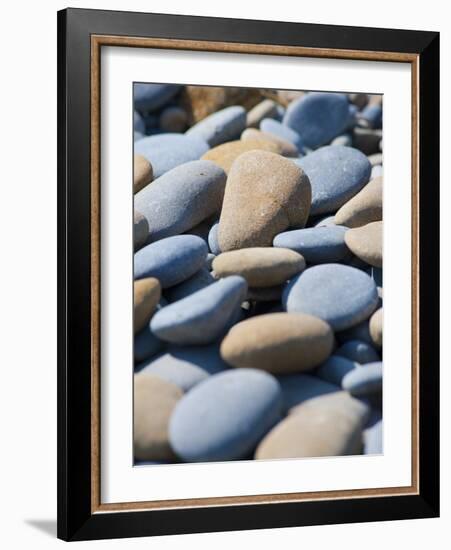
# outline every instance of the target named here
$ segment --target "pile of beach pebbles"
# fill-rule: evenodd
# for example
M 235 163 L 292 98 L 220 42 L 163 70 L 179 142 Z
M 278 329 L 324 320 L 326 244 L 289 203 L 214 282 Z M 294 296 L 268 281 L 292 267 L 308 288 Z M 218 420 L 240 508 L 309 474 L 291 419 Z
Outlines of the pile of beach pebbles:
M 382 231 L 382 97 L 356 94 L 217 88 L 152 84 L 134 84 L 134 362 L 134 451 L 136 464 L 219 461 L 374 454 L 382 452 Z

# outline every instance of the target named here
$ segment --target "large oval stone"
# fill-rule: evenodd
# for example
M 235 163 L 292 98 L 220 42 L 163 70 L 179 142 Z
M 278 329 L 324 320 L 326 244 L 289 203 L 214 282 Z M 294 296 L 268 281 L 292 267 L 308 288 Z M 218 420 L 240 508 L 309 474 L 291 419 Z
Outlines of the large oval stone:
M 221 335 L 238 312 L 241 303 L 245 300 L 247 292 L 247 285 L 245 280 L 238 276 L 231 276 L 216 282 L 197 292 L 162 309 L 153 316 L 150 327 L 153 333 L 162 340 L 176 344 L 184 345 L 205 344 L 213 342 Z
M 154 277 L 159 280 L 162 288 L 173 286 L 189 278 L 200 269 L 204 265 L 208 250 L 206 243 L 199 237 L 191 235 L 177 235 L 149 244 L 134 254 L 134 279 L 141 279 L 147 277 Z
M 349 104 L 347 98 L 344 94 L 322 93 L 309 93 L 291 103 L 288 107 L 283 118 L 283 124 L 296 131 L 300 136 L 302 145 L 312 149 L 327 143 L 345 130 L 348 122 L 349 110 Z
M 256 450 L 255 459 L 319 457 L 352 455 L 362 453 L 362 430 L 369 415 L 369 407 L 363 403 L 344 392 L 337 392 L 308 400 L 292 410 L 291 414 L 271 430 L 261 442 Z
M 251 369 L 243 369 L 238 371 L 228 371 L 214 375 L 195 387 L 181 399 L 172 416 L 169 429 L 171 445 L 179 457 L 188 462 L 235 460 L 246 457 L 255 447 L 260 440 L 280 418 L 282 406 L 282 397 L 280 387 L 275 378 L 267 373 Z
M 348 259 L 351 255 L 344 238 L 347 228 L 335 225 L 322 226 L 297 230 L 293 230 L 281 233 L 274 238 L 273 246 L 287 248 L 295 251 L 302 255 L 307 263 L 313 264 L 339 262 Z
M 219 255 L 214 259 L 212 266 L 217 277 L 225 277 L 231 275 L 240 275 L 245 278 L 250 287 L 268 287 L 284 283 L 294 275 L 304 270 L 305 266 L 304 258 L 296 252 L 283 248 L 257 248 L 248 248 L 226 252 Z
M 238 138 L 246 126 L 246 110 L 241 106 L 231 106 L 216 112 L 208 116 L 194 125 L 186 132 L 186 136 L 199 138 L 208 143 L 209 147 L 214 147 L 222 143 Z
M 383 200 L 383 179 L 382 176 L 373 179 L 366 184 L 363 189 L 342 206 L 335 214 L 335 224 L 342 225 L 352 228 L 363 226 L 369 223 L 382 220 Z
M 194 227 L 213 214 L 220 210 L 222 202 L 226 180 L 226 174 L 218 165 L 210 161 L 200 160 L 187 163 L 173 169 L 163 175 L 135 195 L 135 207 L 147 218 L 152 241 L 167 237 L 180 234 Z
M 292 226 L 303 227 L 307 220 L 310 206 L 311 192 L 309 179 L 295 163 L 279 155 L 264 151 L 250 151 L 237 158 L 229 172 L 219 224 L 218 238 L 220 250 L 224 251 L 259 246 L 271 246 L 274 236 Z
M 165 133 L 142 138 L 135 143 L 134 150 L 135 154 L 139 154 L 145 157 L 152 164 L 154 178 L 157 178 L 175 167 L 188 162 L 200 159 L 203 154 L 210 148 L 207 143 L 201 139 L 196 137 L 190 137 L 184 134 L 170 133 Z
M 156 308 L 161 296 L 161 287 L 159 281 L 154 278 L 144 278 L 134 282 L 134 332 L 136 333 L 143 329 L 150 319 Z
M 209 160 L 214 162 L 220 166 L 226 173 L 228 173 L 234 161 L 243 153 L 254 150 L 264 150 L 279 154 L 281 153 L 281 148 L 274 142 L 267 140 L 236 140 L 219 145 L 211 149 L 201 157 L 204 160 Z
M 182 390 L 175 385 L 150 374 L 143 375 L 137 374 L 134 378 L 134 411 L 133 424 L 134 458 L 140 460 L 174 460 L 175 456 L 169 443 L 168 430 L 169 420 L 176 404 L 183 394 Z
M 245 367 L 261 369 L 276 374 L 292 373 L 310 370 L 324 361 L 332 353 L 334 338 L 330 326 L 322 320 L 309 315 L 281 313 L 272 313 L 253 317 L 235 325 L 229 332 L 222 342 L 220 350 L 224 360 L 232 366 L 241 368 Z
M 381 268 L 383 263 L 383 221 L 376 221 L 357 228 L 351 229 L 346 233 L 345 240 L 347 246 L 358 258 L 374 267 Z
M 325 264 L 311 267 L 292 279 L 284 290 L 283 301 L 285 309 L 289 312 L 305 313 L 316 316 L 330 324 L 334 330 L 344 330 L 368 318 L 377 306 L 379 300 L 376 285 L 372 278 L 359 269 L 339 264 Z
M 341 146 L 325 146 L 302 158 L 295 161 L 306 173 L 310 181 L 312 189 L 312 201 L 310 213 L 312 215 L 334 212 L 361 190 L 368 181 L 371 174 L 371 165 L 366 156 L 355 148 Z

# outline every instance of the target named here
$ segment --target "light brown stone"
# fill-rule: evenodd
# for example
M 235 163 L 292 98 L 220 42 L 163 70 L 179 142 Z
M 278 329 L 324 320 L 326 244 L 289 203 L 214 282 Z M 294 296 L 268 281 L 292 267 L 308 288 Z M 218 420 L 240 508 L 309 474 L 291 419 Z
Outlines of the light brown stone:
M 343 225 L 347 227 L 354 228 L 362 226 L 375 221 L 381 221 L 383 212 L 383 177 L 377 177 L 372 180 L 358 193 L 347 202 L 336 212 L 334 220 L 337 225 Z
M 374 343 L 378 348 L 382 348 L 383 338 L 383 308 L 379 308 L 371 317 L 369 323 L 369 329 L 371 338 Z
M 151 182 L 153 179 L 153 171 L 152 167 L 150 163 L 144 156 L 140 155 L 134 155 L 133 189 L 135 194 Z
M 134 222 L 133 231 L 134 249 L 135 251 L 142 247 L 146 242 L 148 238 L 149 234 L 149 225 L 147 219 L 139 212 L 135 210 L 134 213 Z
M 277 103 L 271 99 L 265 99 L 259 103 L 252 108 L 247 114 L 247 119 L 246 126 L 249 128 L 257 128 L 260 122 L 265 118 L 272 118 L 277 112 Z
M 293 101 L 298 99 L 302 97 L 307 93 L 303 91 L 293 90 L 278 90 L 277 93 L 277 98 L 280 103 L 284 106 L 286 107 Z
M 233 164 L 228 176 L 219 224 L 218 237 L 219 247 L 223 252 L 242 248 L 271 246 L 275 235 L 291 227 L 304 228 L 310 210 L 311 200 L 311 186 L 308 178 L 301 168 L 291 161 L 279 155 L 265 151 L 250 151 L 239 156 Z
M 281 148 L 276 143 L 269 140 L 249 140 L 245 141 L 237 140 L 221 144 L 211 149 L 200 158 L 203 160 L 210 160 L 221 166 L 226 173 L 228 173 L 234 161 L 242 154 L 249 151 L 258 150 L 264 150 L 279 154 Z
M 155 278 L 150 277 L 134 281 L 134 332 L 136 333 L 143 329 L 149 321 L 153 314 L 161 297 L 161 287 L 159 281 Z
M 345 234 L 345 242 L 349 249 L 359 258 L 363 261 L 375 267 L 382 267 L 383 259 L 382 257 L 383 253 L 383 222 L 377 221 L 360 227 L 348 230 Z
M 356 454 L 360 454 L 362 449 L 362 431 L 369 414 L 369 407 L 345 392 L 336 392 L 310 399 L 291 410 L 289 415 L 272 429 L 260 443 L 256 451 L 255 458 L 260 459 L 315 457 L 340 456 Z
M 183 395 L 182 390 L 174 384 L 147 373 L 134 375 L 134 458 L 140 460 L 153 460 L 157 461 L 174 460 L 175 456 L 170 446 L 168 435 L 168 427 L 171 414 L 178 401 Z
M 212 265 L 217 277 L 225 277 L 231 275 L 240 275 L 245 278 L 250 287 L 270 287 L 276 285 L 280 285 L 296 274 L 304 270 L 306 265 L 304 258 L 298 253 L 292 250 L 283 248 L 264 247 L 248 248 L 226 252 L 219 255 L 215 258 Z
M 253 317 L 234 325 L 222 342 L 220 350 L 221 355 L 226 362 L 235 367 L 250 368 L 255 368 L 276 374 L 299 372 L 312 369 L 327 359 L 332 352 L 334 341 L 334 337 L 331 327 L 321 319 L 306 314 L 284 313 L 272 313 Z
M 288 141 L 278 137 L 273 134 L 252 128 L 246 128 L 242 133 L 240 139 L 244 141 L 251 140 L 258 140 L 274 142 L 278 145 L 279 149 L 277 152 L 283 156 L 290 157 L 299 157 L 299 152 L 296 146 Z

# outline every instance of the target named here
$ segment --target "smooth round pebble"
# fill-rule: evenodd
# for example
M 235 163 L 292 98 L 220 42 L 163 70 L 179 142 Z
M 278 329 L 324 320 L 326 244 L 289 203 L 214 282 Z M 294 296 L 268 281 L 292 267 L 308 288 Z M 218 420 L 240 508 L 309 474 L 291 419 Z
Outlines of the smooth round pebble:
M 151 136 L 145 137 L 136 142 L 134 148 L 135 154 L 139 154 L 145 157 L 151 163 L 153 170 L 154 178 L 158 178 L 173 168 L 191 161 L 198 160 L 209 148 L 208 144 L 203 140 L 197 137 L 190 137 L 185 134 L 169 133 L 164 133 Z
M 179 234 L 191 229 L 216 212 L 220 210 L 223 198 L 226 181 L 226 173 L 212 161 L 199 160 L 186 163 L 171 170 L 140 191 L 135 196 L 135 206 L 148 220 L 152 240 L 157 240 Z
M 322 364 L 316 369 L 315 374 L 323 380 L 341 387 L 343 378 L 350 372 L 359 367 L 359 364 L 345 357 L 337 355 L 332 355 Z
M 241 141 L 250 141 L 271 142 L 276 144 L 277 148 L 276 152 L 283 156 L 290 157 L 299 157 L 299 151 L 295 145 L 289 141 L 273 134 L 252 128 L 247 128 L 241 135 Z
M 383 308 L 379 308 L 371 317 L 369 323 L 369 330 L 371 337 L 372 341 L 378 348 L 382 348 L 383 338 Z
M 149 225 L 147 219 L 139 212 L 135 210 L 134 213 L 133 238 L 134 246 L 135 251 L 139 249 L 146 244 L 149 236 Z
M 281 233 L 274 238 L 273 246 L 291 249 L 302 255 L 307 263 L 313 264 L 339 262 L 343 261 L 350 257 L 350 252 L 345 243 L 345 234 L 348 229 L 344 227 L 336 225 L 330 225 L 289 231 Z
M 339 456 L 358 454 L 362 449 L 362 430 L 369 415 L 369 409 L 367 405 L 343 392 L 337 392 L 310 399 L 293 409 L 290 414 L 270 431 L 260 443 L 256 451 L 255 458 L 262 459 L 316 457 Z
M 152 181 L 153 177 L 153 170 L 151 165 L 147 159 L 141 155 L 134 155 L 133 183 L 133 187 L 134 193 L 136 193 L 147 185 Z
M 220 249 L 224 252 L 235 249 L 266 246 L 271 246 L 274 236 L 292 226 L 303 227 L 308 219 L 311 195 L 310 181 L 304 172 L 290 160 L 270 152 L 262 151 L 251 151 L 241 155 L 234 163 L 229 173 L 219 222 L 218 241 Z
M 276 374 L 294 373 L 312 369 L 326 360 L 333 350 L 334 336 L 329 325 L 323 321 L 310 315 L 282 313 L 272 313 L 252 317 L 239 323 L 232 328 L 222 342 L 220 350 L 222 358 L 230 365 L 240 368 L 256 368 Z
M 159 280 L 163 289 L 178 284 L 195 274 L 203 265 L 207 256 L 208 251 L 206 243 L 199 237 L 191 235 L 177 235 L 149 244 L 134 254 L 134 275 L 135 279 L 141 279 L 147 277 L 154 277 Z
M 220 280 L 198 291 L 183 299 L 166 306 L 153 316 L 150 324 L 152 332 L 161 339 L 168 342 L 181 345 L 198 345 L 210 343 L 217 339 L 224 331 L 239 309 L 241 303 L 245 300 L 247 292 L 247 285 L 245 280 L 238 276 L 231 276 Z
M 342 225 L 352 228 L 360 227 L 369 223 L 382 220 L 383 184 L 383 180 L 381 176 L 368 182 L 359 193 L 358 193 L 341 207 L 335 214 L 335 224 Z
M 283 119 L 283 124 L 294 130 L 299 134 L 302 145 L 309 148 L 313 149 L 330 141 L 345 130 L 348 122 L 349 106 L 348 100 L 346 96 L 342 94 L 322 93 L 310 93 L 294 101 L 288 106 Z
M 335 353 L 340 356 L 345 357 L 350 360 L 359 363 L 361 365 L 379 360 L 379 356 L 378 354 L 371 345 L 363 341 L 355 340 L 349 340 L 341 345 L 336 351 Z
M 139 460 L 174 460 L 174 454 L 169 443 L 168 432 L 169 419 L 177 403 L 183 394 L 182 390 L 175 385 L 150 374 L 142 375 L 134 375 L 134 406 L 133 427 L 134 457 Z
M 243 369 L 238 371 L 228 371 L 214 375 L 197 385 L 180 400 L 171 418 L 169 430 L 171 445 L 179 457 L 188 462 L 237 460 L 245 457 L 251 452 L 259 441 L 280 418 L 282 407 L 282 396 L 280 387 L 275 378 L 267 373 L 251 369 Z
M 136 333 L 142 330 L 149 321 L 156 308 L 161 296 L 161 287 L 159 281 L 154 278 L 144 278 L 134 282 L 134 332 Z
M 378 393 L 382 390 L 382 379 L 383 371 L 382 362 L 375 362 L 373 363 L 369 363 L 364 366 L 349 373 L 343 378 L 342 384 L 342 388 L 355 396 L 361 396 Z
M 265 118 L 272 118 L 277 116 L 277 103 L 271 99 L 265 99 L 259 103 L 252 108 L 247 114 L 246 119 L 246 128 L 257 128 L 262 120 Z
M 310 215 L 326 214 L 334 212 L 360 191 L 369 180 L 371 173 L 371 166 L 366 156 L 354 148 L 335 145 L 323 147 L 294 162 L 302 168 L 309 178 L 312 189 L 312 200 Z
M 276 143 L 269 140 L 237 140 L 221 144 L 211 149 L 201 157 L 202 159 L 212 161 L 219 165 L 226 173 L 228 173 L 234 161 L 242 154 L 249 151 L 258 150 L 264 150 L 279 154 L 281 149 Z
M 214 260 L 212 266 L 217 277 L 225 277 L 231 275 L 240 275 L 245 278 L 250 287 L 268 287 L 281 284 L 285 282 L 293 276 L 305 269 L 305 260 L 300 254 L 286 248 L 258 247 L 230 251 L 218 255 Z
M 379 300 L 376 285 L 370 277 L 359 269 L 339 264 L 325 264 L 311 267 L 292 279 L 285 289 L 282 300 L 286 311 L 293 313 L 306 313 L 317 317 L 329 323 L 334 330 L 343 330 L 355 325 L 368 318 L 377 306 Z
M 217 255 L 221 254 L 221 251 L 219 245 L 218 238 L 219 222 L 217 222 L 212 225 L 208 235 L 208 242 L 209 248 L 212 254 Z
M 346 245 L 358 258 L 374 267 L 381 268 L 383 261 L 383 221 L 376 221 L 363 226 L 351 229 L 346 233 L 345 238 Z
M 214 147 L 222 143 L 238 138 L 246 126 L 246 110 L 241 106 L 231 106 L 214 113 L 208 116 L 194 125 L 186 132 L 186 136 L 199 138 L 207 142 L 210 147 Z
M 292 129 L 284 125 L 278 121 L 270 118 L 266 118 L 261 121 L 260 126 L 260 130 L 265 133 L 271 134 L 278 138 L 291 143 L 295 146 L 298 151 L 301 151 L 303 145 L 300 137 L 298 133 Z

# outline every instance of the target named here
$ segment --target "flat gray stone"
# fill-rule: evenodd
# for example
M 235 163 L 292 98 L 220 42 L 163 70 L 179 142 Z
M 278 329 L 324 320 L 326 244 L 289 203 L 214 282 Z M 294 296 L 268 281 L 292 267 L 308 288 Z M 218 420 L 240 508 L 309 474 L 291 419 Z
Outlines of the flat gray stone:
M 238 139 L 241 133 L 246 128 L 246 110 L 241 106 L 231 106 L 216 112 L 208 116 L 194 125 L 186 132 L 185 136 L 198 138 L 206 142 L 211 147 L 215 146 L 234 139 Z
M 342 382 L 342 388 L 354 396 L 364 396 L 379 393 L 382 391 L 383 376 L 383 366 L 382 362 L 376 362 L 372 363 L 369 363 L 364 366 L 349 373 L 345 376 Z

